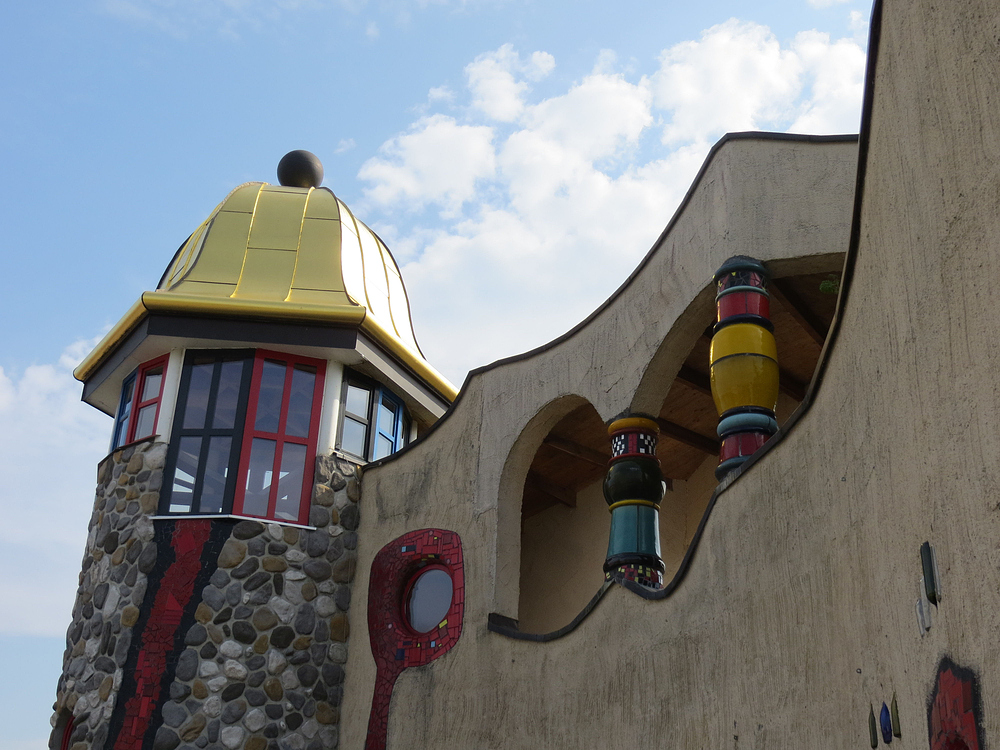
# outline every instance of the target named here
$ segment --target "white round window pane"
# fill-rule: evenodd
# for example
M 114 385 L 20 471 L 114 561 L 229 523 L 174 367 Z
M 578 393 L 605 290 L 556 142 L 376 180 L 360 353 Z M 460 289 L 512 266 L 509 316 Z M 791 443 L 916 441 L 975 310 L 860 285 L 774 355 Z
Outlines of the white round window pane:
M 453 594 L 453 582 L 449 573 L 439 568 L 433 568 L 421 574 L 411 588 L 407 610 L 409 624 L 416 632 L 425 633 L 434 629 L 444 620 L 451 605 Z

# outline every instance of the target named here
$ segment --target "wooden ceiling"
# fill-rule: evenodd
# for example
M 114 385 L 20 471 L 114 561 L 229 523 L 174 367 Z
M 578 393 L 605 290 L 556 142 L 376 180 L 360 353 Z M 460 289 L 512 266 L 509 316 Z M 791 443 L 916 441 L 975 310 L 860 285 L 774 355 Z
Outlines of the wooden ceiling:
M 610 457 L 610 445 L 605 425 L 591 404 L 583 404 L 556 424 L 537 451 L 525 481 L 522 508 L 522 521 L 558 503 L 575 508 L 577 490 L 603 477 Z M 712 319 L 706 319 L 706 333 L 699 338 L 680 369 L 664 400 L 658 416 L 661 434 L 657 452 L 667 481 L 688 479 L 709 455 L 718 455 L 719 446 L 716 431 L 718 420 L 710 390 L 709 359 Z M 796 402 L 800 402 L 812 377 L 836 307 L 836 293 L 829 290 L 839 278 L 839 274 L 819 273 L 781 278 L 770 282 L 771 314 L 779 355 L 781 391 Z

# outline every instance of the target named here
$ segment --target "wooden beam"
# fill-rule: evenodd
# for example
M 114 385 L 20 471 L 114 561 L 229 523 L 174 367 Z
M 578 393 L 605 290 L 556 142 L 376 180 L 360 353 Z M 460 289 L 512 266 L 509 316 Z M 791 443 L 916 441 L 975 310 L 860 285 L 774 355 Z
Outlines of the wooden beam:
M 708 454 L 718 454 L 720 447 L 719 442 L 668 420 L 658 417 L 656 420 L 662 433 L 670 438 Z
M 611 456 L 561 437 L 550 435 L 542 442 L 562 452 L 580 459 L 592 464 L 602 469 L 606 469 Z
M 787 280 L 783 279 L 775 279 L 770 282 L 770 292 L 814 341 L 822 347 L 829 332 L 829 327 L 822 318 L 815 314 Z
M 574 490 L 556 484 L 537 472 L 529 470 L 526 481 L 526 486 L 534 489 L 569 507 L 576 508 L 576 494 Z
M 698 391 L 711 396 L 711 385 L 709 376 L 705 375 L 691 367 L 686 365 L 682 365 L 678 374 L 677 378 Z
M 800 402 L 804 400 L 807 386 L 786 371 L 779 368 L 779 389 L 787 395 L 795 400 Z

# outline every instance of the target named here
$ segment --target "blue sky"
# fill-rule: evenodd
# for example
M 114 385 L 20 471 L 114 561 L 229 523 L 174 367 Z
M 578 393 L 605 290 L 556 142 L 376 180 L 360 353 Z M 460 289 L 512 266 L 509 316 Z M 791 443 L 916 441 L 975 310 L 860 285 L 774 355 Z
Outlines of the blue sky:
M 95 466 L 108 447 L 110 419 L 79 403 L 80 386 L 68 374 L 90 345 L 159 277 L 176 248 L 235 184 L 251 180 L 273 181 L 277 160 L 291 148 L 311 149 L 325 163 L 326 184 L 386 240 L 402 268 L 413 308 L 415 329 L 428 359 L 459 385 L 468 369 L 535 346 L 560 334 L 597 307 L 629 273 L 665 225 L 713 142 L 728 130 L 761 129 L 818 133 L 857 132 L 870 1 L 864 0 L 776 0 L 755 3 L 628 0 L 618 3 L 506 0 L 98 0 L 81 2 L 6 3 L 0 11 L 0 149 L 5 175 L 0 191 L 4 271 L 0 278 L 0 463 L 8 480 L 0 498 L 6 522 L 0 532 L 9 560 L 31 561 L 0 582 L 0 597 L 17 603 L 0 620 L 0 660 L 21 675 L 16 695 L 0 694 L 6 748 L 42 749 L 90 510 Z

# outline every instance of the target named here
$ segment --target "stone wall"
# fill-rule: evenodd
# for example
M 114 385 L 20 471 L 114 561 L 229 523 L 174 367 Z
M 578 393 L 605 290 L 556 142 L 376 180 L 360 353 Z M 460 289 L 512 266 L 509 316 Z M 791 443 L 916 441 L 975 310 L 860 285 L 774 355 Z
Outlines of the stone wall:
M 49 746 L 60 747 L 62 724 L 70 714 L 75 718 L 70 747 L 76 750 L 102 747 L 107 739 L 108 725 L 132 640 L 132 634 L 146 593 L 147 575 L 156 564 L 157 552 L 151 515 L 156 513 L 167 445 L 149 440 L 116 451 L 100 464 L 94 505 L 71 623 L 67 633 L 67 645 L 51 724 L 56 728 Z
M 336 747 L 349 632 L 347 615 L 356 563 L 358 512 L 358 485 L 353 464 L 333 457 L 321 457 L 317 463 L 316 483 L 310 517 L 311 530 L 247 520 L 235 524 L 218 557 L 217 566 L 195 610 L 195 621 L 183 636 L 186 647 L 179 656 L 154 743 L 154 749 L 223 748 L 230 750 L 316 750 Z
M 310 517 L 312 529 L 248 520 L 151 520 L 158 507 L 166 444 L 149 441 L 118 450 L 99 465 L 96 499 L 53 717 L 50 747 L 58 748 L 67 717 L 73 715 L 72 750 L 141 746 L 152 731 L 155 749 L 306 750 L 336 747 L 349 633 L 347 614 L 356 564 L 359 486 L 355 465 L 333 456 L 318 457 Z M 185 565 L 198 584 L 182 602 L 179 631 L 154 609 L 177 588 L 178 548 L 179 531 L 197 531 L 198 547 Z M 145 688 L 153 705 L 136 710 L 137 681 L 150 658 L 159 662 L 165 680 L 154 674 L 155 689 Z

